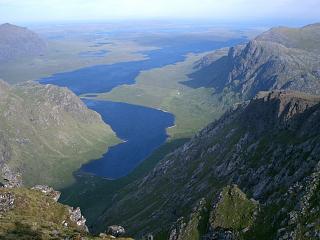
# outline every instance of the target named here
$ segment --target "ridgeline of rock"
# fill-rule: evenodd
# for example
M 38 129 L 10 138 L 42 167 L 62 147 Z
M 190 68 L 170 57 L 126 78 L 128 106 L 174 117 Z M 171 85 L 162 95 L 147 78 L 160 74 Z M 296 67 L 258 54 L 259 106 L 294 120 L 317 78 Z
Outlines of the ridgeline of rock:
M 230 48 L 227 54 L 221 57 L 221 52 L 207 56 L 195 64 L 196 72 L 190 75 L 191 79 L 184 84 L 193 87 L 207 87 L 214 88 L 217 93 L 225 93 L 232 94 L 243 100 L 248 100 L 255 96 L 259 91 L 282 90 L 291 90 L 304 92 L 319 95 L 320 93 L 320 24 L 313 24 L 298 29 L 281 27 L 272 29 L 262 34 L 244 46 L 238 46 Z
M 0 62 L 12 60 L 21 57 L 28 57 L 37 56 L 43 54 L 46 48 L 46 43 L 35 33 L 31 31 L 26 28 L 20 27 L 8 23 L 0 25 Z
M 183 240 L 208 239 L 319 239 L 320 235 L 320 119 L 320 97 L 297 92 L 274 91 L 261 93 L 251 101 L 240 105 L 204 129 L 187 143 L 161 160 L 152 172 L 118 192 L 114 197 L 112 206 L 108 206 L 96 223 L 104 224 L 118 223 L 125 227 L 131 235 L 141 236 L 151 234 L 157 239 Z
M 74 209 L 74 208 L 56 202 L 61 194 L 48 186 L 38 185 L 31 189 L 23 188 L 0 188 L 0 239 L 13 240 L 19 239 L 46 240 L 55 239 L 86 240 L 109 240 L 113 239 L 122 240 L 129 240 L 132 238 L 118 237 L 122 234 L 115 236 L 103 233 L 98 236 L 94 236 L 89 233 L 85 223 L 86 219 L 83 217 L 79 208 Z
M 106 150 L 109 144 L 116 142 L 116 138 L 111 128 L 103 122 L 100 115 L 95 112 L 88 109 L 79 98 L 66 88 L 61 88 L 50 85 L 42 85 L 30 82 L 11 86 L 0 80 L 0 176 L 12 185 L 17 186 L 21 186 L 21 179 L 28 186 L 32 186 L 38 184 L 45 184 L 60 187 L 73 182 L 73 172 L 80 168 L 81 164 L 93 159 L 100 157 Z

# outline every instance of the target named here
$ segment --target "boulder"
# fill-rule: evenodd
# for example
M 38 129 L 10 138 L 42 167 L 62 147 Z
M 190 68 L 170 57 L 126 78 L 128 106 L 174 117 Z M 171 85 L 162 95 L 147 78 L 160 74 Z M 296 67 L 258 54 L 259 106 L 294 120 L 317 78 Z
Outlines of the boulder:
M 115 225 L 111 225 L 113 226 L 108 226 L 107 229 L 107 234 L 109 234 L 115 237 L 119 237 L 124 235 L 125 233 L 125 229 L 121 226 Z
M 15 199 L 13 193 L 7 192 L 3 192 L 5 193 L 0 193 L 0 214 L 4 212 L 6 212 L 14 208 L 14 203 Z
M 55 201 L 58 201 L 60 197 L 61 193 L 58 191 L 56 191 L 51 187 L 44 185 L 37 185 L 33 187 L 32 186 L 32 190 L 36 190 L 41 192 L 43 193 L 47 196 L 51 198 Z
M 86 219 L 82 216 L 80 208 L 78 207 L 75 209 L 71 207 L 69 209 L 70 216 L 70 220 L 76 223 L 78 227 L 87 232 L 88 232 L 88 229 L 85 223 L 86 223 Z
M 8 188 L 15 188 L 20 187 L 23 185 L 22 181 L 22 177 L 20 173 L 12 171 L 7 164 L 0 164 L 0 176 L 2 183 L 3 187 Z M 2 144 L 1 141 L 2 136 L 0 134 L 0 145 Z M 0 156 L 0 158 L 2 158 L 4 157 L 2 156 Z M 1 149 L 1 145 L 0 147 Z M 1 159 L 0 160 L 1 163 Z

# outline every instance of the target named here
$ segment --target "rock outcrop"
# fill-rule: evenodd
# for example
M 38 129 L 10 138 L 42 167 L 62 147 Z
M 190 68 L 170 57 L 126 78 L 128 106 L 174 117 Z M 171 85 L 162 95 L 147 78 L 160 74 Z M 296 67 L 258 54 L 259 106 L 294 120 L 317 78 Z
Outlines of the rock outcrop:
M 86 232 L 88 232 L 88 228 L 86 225 L 86 221 L 85 217 L 81 214 L 81 211 L 79 207 L 75 208 L 71 207 L 68 207 L 69 217 L 72 222 L 76 224 L 78 228 Z M 38 191 L 42 193 L 46 196 L 52 199 L 56 202 L 58 201 L 61 195 L 61 193 L 60 192 L 55 190 L 51 187 L 43 185 L 37 185 L 33 187 L 30 189 Z M 68 222 L 66 220 L 62 222 L 64 226 L 68 226 Z
M 13 208 L 14 208 L 14 200 L 15 202 L 14 194 L 13 194 L 9 192 L 7 193 L 1 193 L 0 196 L 0 215 L 3 214 Z
M 21 175 L 22 174 L 17 171 L 13 172 L 8 165 L 4 162 L 0 163 L 0 175 L 2 179 L 1 183 L 2 181 L 3 186 L 8 188 L 21 187 L 23 183 L 22 184 L 22 179 Z M 6 148 L 6 146 L 3 147 Z
M 88 232 L 88 228 L 85 223 L 86 223 L 86 219 L 82 216 L 80 208 L 78 207 L 74 209 L 75 208 L 70 207 L 69 209 L 70 217 L 71 221 L 75 222 L 78 227 L 80 228 L 84 231 Z
M 108 226 L 107 229 L 106 233 L 115 237 L 119 237 L 125 235 L 125 230 L 122 226 L 114 225 L 110 225 L 112 226 Z
M 56 191 L 51 187 L 43 185 L 37 185 L 35 186 L 30 189 L 35 190 L 36 190 L 41 192 L 45 194 L 47 196 L 51 198 L 55 201 L 57 202 L 59 200 L 61 193 L 58 191 Z

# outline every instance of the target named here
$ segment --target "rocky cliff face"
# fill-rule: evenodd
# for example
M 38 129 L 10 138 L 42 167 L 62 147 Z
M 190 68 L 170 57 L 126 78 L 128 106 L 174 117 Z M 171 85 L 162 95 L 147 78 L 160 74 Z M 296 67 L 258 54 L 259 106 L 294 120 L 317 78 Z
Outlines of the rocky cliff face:
M 320 233 L 319 187 L 320 121 L 320 98 L 297 92 L 274 91 L 261 93 L 251 101 L 240 105 L 217 121 L 208 126 L 182 147 L 167 156 L 144 178 L 132 184 L 115 196 L 113 205 L 107 208 L 98 222 L 118 223 L 128 228 L 130 233 L 140 235 L 152 233 L 159 239 L 197 239 L 202 236 L 209 239 L 317 239 Z
M 7 23 L 0 25 L 0 62 L 7 61 L 20 57 L 30 57 L 40 55 L 44 52 L 46 48 L 46 44 L 38 35 L 31 31 L 25 28 L 20 27 Z
M 10 86 L 1 81 L 0 86 L 0 168 L 3 178 L 9 179 L 11 183 L 16 182 L 15 185 L 19 185 L 19 173 L 26 185 L 45 184 L 53 185 L 59 187 L 71 182 L 73 178 L 72 173 L 80 167 L 82 163 L 97 158 L 106 151 L 107 146 L 116 142 L 116 138 L 113 132 L 102 120 L 99 114 L 88 109 L 77 96 L 65 88 L 61 88 L 50 85 L 42 85 L 30 82 L 18 85 Z M 15 177 L 16 181 L 12 181 Z
M 250 99 L 260 91 L 280 90 L 294 90 L 318 95 L 320 87 L 320 31 L 319 24 L 314 24 L 299 29 L 281 28 L 276 28 L 264 33 L 244 46 L 238 46 L 230 48 L 228 54 L 217 59 L 211 57 L 211 61 L 206 57 L 196 64 L 197 71 L 190 76 L 193 79 L 185 83 L 192 87 L 212 87 L 219 93 L 225 91 L 230 91 L 246 100 Z

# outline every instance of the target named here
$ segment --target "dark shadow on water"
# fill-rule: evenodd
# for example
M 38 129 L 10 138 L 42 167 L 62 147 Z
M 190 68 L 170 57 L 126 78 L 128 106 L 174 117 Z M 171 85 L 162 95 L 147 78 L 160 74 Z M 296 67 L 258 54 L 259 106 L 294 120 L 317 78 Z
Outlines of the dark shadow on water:
M 84 215 L 87 219 L 87 223 L 90 229 L 94 232 L 99 232 L 103 231 L 104 226 L 95 224 L 95 222 L 101 213 L 109 206 L 110 206 L 115 196 L 121 192 L 131 183 L 138 179 L 142 179 L 147 174 L 156 166 L 156 164 L 168 154 L 180 147 L 190 139 L 184 138 L 167 142 L 158 148 L 131 172 L 127 176 L 114 180 L 110 180 L 84 173 L 78 172 L 75 173 L 76 182 L 72 185 L 61 190 L 62 194 L 59 202 L 73 206 L 79 206 Z

